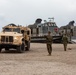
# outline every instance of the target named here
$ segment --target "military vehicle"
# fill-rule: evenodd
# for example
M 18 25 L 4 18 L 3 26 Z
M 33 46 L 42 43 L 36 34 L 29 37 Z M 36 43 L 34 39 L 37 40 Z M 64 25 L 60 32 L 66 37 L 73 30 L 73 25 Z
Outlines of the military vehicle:
M 8 51 L 13 48 L 13 49 L 18 50 L 16 51 L 21 53 L 25 51 L 25 50 L 29 50 L 30 48 L 31 32 L 30 28 L 21 26 L 19 24 L 18 26 L 14 24 L 8 24 L 10 25 L 6 25 L 5 28 L 4 26 L 2 32 L 0 34 L 0 52 L 1 52 L 3 48 L 7 51 Z
M 45 43 L 46 42 L 46 38 L 43 36 L 47 35 L 48 31 L 50 31 L 53 37 L 53 42 L 56 43 L 61 43 L 62 41 L 62 37 L 59 33 L 59 29 L 55 22 L 53 21 L 47 21 L 49 22 L 45 21 L 44 23 L 41 23 L 42 19 L 38 18 L 35 22 L 34 24 L 28 26 L 31 30 L 31 42 L 35 42 L 39 43 L 37 42 L 41 43 Z

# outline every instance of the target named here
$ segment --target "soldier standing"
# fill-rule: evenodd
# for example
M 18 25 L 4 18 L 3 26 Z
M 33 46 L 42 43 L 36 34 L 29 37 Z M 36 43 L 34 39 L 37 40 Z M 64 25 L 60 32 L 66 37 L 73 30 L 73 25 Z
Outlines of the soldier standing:
M 63 41 L 64 51 L 66 51 L 67 47 L 68 39 L 66 35 L 67 34 L 64 34 L 62 40 Z
M 50 35 L 51 33 L 52 32 L 48 31 L 48 35 L 46 37 L 47 49 L 50 56 L 52 52 L 52 36 Z

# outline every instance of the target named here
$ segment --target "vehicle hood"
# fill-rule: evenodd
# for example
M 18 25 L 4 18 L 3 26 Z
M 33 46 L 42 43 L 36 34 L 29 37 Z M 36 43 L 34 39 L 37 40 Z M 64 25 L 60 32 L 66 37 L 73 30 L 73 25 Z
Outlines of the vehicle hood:
M 15 32 L 0 32 L 0 36 L 22 36 L 22 34 Z

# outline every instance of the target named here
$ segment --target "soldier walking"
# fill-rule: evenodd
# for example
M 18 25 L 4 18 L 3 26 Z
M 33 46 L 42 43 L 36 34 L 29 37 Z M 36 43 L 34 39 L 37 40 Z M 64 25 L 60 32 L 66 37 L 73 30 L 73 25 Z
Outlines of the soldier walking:
M 52 38 L 51 33 L 52 32 L 48 31 L 48 35 L 44 37 L 46 37 L 46 39 L 47 49 L 50 56 L 51 56 L 52 50 Z
M 68 39 L 66 35 L 67 34 L 64 34 L 62 40 L 63 41 L 64 51 L 66 51 L 67 47 Z

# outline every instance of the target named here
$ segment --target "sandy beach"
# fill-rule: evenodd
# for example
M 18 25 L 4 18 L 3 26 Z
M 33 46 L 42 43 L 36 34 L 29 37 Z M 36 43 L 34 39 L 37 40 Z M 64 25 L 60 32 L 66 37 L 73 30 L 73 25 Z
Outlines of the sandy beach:
M 46 44 L 36 43 L 31 43 L 31 46 L 30 51 L 25 51 L 25 53 L 18 53 L 15 51 L 10 51 L 8 52 L 2 51 L 2 53 L 0 53 L 0 75 L 76 75 L 76 44 L 68 44 L 68 46 L 67 51 L 64 51 L 63 46 L 62 44 L 55 44 L 51 45 L 53 46 L 52 56 L 48 56 L 48 53 L 46 48 Z M 71 50 L 69 49 L 70 47 L 71 49 Z

